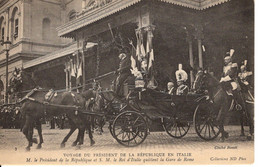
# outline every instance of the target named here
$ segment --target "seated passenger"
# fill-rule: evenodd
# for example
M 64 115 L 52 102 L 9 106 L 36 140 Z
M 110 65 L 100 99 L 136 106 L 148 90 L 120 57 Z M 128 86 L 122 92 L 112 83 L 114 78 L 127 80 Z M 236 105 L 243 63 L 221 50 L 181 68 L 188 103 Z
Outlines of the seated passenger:
M 178 82 L 177 80 L 178 89 L 177 87 L 176 95 L 187 95 L 189 91 L 189 89 L 187 85 L 185 85 L 183 80 L 179 80 Z
M 172 82 L 168 82 L 167 86 L 168 92 L 167 93 L 171 95 L 174 95 L 176 92 L 176 88 L 175 90 L 174 83 Z

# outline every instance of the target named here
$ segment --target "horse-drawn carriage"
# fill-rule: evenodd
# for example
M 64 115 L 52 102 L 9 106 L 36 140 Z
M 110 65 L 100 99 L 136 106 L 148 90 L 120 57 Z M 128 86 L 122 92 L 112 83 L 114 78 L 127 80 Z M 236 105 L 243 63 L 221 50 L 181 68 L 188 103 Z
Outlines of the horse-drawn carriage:
M 205 140 L 214 140 L 220 133 L 223 140 L 227 136 L 223 124 L 225 117 L 225 112 L 232 109 L 232 100 L 221 87 L 218 81 L 208 74 L 202 73 L 198 73 L 195 82 L 193 86 L 195 90 L 201 89 L 203 84 L 207 83 L 206 87 L 209 93 L 190 93 L 187 95 L 171 95 L 154 89 L 146 88 L 132 88 L 126 97 L 119 97 L 112 91 L 101 91 L 89 90 L 83 93 L 69 92 L 54 92 L 52 97 L 47 103 L 45 97 L 48 90 L 39 88 L 34 89 L 25 96 L 19 103 L 23 103 L 21 110 L 24 119 L 23 132 L 28 140 L 27 150 L 29 150 L 33 143 L 37 143 L 33 136 L 33 128 L 35 124 L 40 138 L 39 149 L 43 141 L 42 132 L 40 120 L 45 114 L 54 115 L 66 113 L 71 125 L 69 134 L 62 141 L 61 146 L 65 146 L 65 143 L 75 130 L 79 129 L 78 136 L 74 144 L 83 145 L 84 131 L 88 129 L 91 145 L 95 144 L 90 127 L 89 116 L 94 116 L 103 120 L 104 117 L 109 123 L 110 133 L 117 142 L 128 147 L 140 145 L 144 141 L 149 133 L 152 121 L 159 118 L 164 129 L 172 138 L 183 138 L 188 132 L 192 123 L 194 123 L 195 130 L 198 136 Z M 85 105 L 87 99 L 94 99 L 94 103 L 92 112 Z M 253 110 L 250 110 L 250 118 L 253 119 Z M 213 97 L 208 97 L 211 92 Z M 253 135 L 253 129 L 249 132 Z M 251 120 L 251 126 L 253 127 L 253 123 Z
M 208 100 L 208 96 L 203 94 L 197 94 L 191 93 L 187 95 L 170 95 L 166 93 L 147 88 L 145 89 L 136 88 L 130 91 L 130 92 L 125 100 L 121 100 L 115 95 L 113 91 L 104 91 L 99 94 L 111 105 L 119 104 L 114 108 L 113 112 L 104 112 L 109 121 L 109 127 L 111 135 L 121 144 L 128 147 L 140 145 L 146 138 L 149 132 L 149 128 L 154 120 L 160 118 L 161 124 L 166 132 L 173 138 L 183 138 L 188 132 L 193 121 L 194 123 L 196 132 L 198 136 L 205 140 L 211 140 L 217 137 L 220 132 L 219 127 L 216 122 L 217 114 L 209 110 L 204 110 L 209 103 Z

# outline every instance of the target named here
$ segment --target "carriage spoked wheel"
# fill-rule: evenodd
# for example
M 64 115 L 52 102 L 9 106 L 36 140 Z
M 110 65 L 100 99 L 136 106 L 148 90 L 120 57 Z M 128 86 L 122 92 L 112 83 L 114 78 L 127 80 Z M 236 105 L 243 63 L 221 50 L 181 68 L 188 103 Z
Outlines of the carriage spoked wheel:
M 220 133 L 220 128 L 217 122 L 217 115 L 219 115 L 210 108 L 212 108 L 210 104 L 206 105 L 205 104 L 201 104 L 197 106 L 195 110 L 193 120 L 196 132 L 199 137 L 207 141 L 215 139 Z
M 119 143 L 122 145 L 129 147 L 131 147 L 136 146 L 140 144 L 146 139 L 148 132 L 148 127 L 147 123 L 145 119 L 140 113 L 133 111 L 126 111 L 124 112 L 123 112 L 116 117 L 113 123 L 113 136 L 117 141 Z
M 190 124 L 189 122 L 180 120 L 176 118 L 163 118 L 163 127 L 167 133 L 169 135 L 174 138 L 181 138 L 185 136 L 188 132 L 190 128 Z
M 113 129 L 113 125 L 112 127 L 113 123 L 114 122 L 109 122 L 109 126 L 108 126 L 110 134 L 111 134 L 114 139 Z

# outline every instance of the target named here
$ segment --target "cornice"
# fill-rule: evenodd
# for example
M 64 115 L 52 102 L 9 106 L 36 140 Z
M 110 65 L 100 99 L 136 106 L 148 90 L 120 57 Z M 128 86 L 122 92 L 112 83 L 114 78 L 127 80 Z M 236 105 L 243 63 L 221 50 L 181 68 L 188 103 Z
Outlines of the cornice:
M 104 5 L 89 11 L 80 13 L 77 18 L 61 26 L 57 27 L 58 35 L 58 36 L 63 37 L 70 36 L 69 34 L 74 31 L 91 24 L 111 15 L 116 13 L 122 10 L 138 3 L 142 1 L 146 1 L 149 2 L 149 0 L 112 0 L 112 2 L 110 2 Z M 156 0 L 158 1 L 188 8 L 195 10 L 202 10 L 227 2 L 232 0 Z

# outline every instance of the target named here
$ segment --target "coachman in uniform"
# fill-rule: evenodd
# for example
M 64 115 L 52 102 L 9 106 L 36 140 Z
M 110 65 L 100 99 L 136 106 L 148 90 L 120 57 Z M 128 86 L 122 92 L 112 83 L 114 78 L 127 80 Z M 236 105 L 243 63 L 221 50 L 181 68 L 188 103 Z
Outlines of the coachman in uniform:
M 115 84 L 115 91 L 118 96 L 123 96 L 123 85 L 126 80 L 131 73 L 130 69 L 131 65 L 131 61 L 129 57 L 124 53 L 123 53 L 119 54 L 119 56 L 120 62 L 119 67 L 116 71 L 117 76 Z

